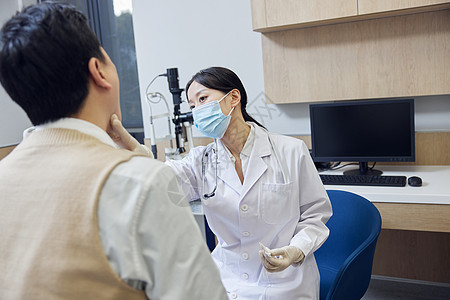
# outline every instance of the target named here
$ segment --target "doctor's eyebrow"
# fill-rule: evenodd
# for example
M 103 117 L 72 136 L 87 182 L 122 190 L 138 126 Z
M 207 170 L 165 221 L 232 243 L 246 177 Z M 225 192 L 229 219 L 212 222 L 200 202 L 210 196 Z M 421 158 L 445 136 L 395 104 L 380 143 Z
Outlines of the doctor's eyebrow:
M 197 99 L 198 95 L 208 90 L 209 89 L 204 88 L 199 90 L 194 94 L 194 95 Z

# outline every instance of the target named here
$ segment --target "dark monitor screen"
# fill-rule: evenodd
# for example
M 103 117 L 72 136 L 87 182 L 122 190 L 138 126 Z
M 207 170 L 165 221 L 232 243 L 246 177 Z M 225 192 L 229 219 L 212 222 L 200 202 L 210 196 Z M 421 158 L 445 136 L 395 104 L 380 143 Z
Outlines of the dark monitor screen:
M 312 156 L 314 161 L 327 162 L 343 161 L 348 162 L 360 162 L 360 172 L 364 173 L 361 168 L 367 170 L 367 162 L 415 161 L 415 143 L 414 134 L 415 130 L 414 119 L 414 99 L 403 99 L 401 100 L 381 100 L 336 102 L 325 104 L 310 104 L 311 135 L 312 141 Z

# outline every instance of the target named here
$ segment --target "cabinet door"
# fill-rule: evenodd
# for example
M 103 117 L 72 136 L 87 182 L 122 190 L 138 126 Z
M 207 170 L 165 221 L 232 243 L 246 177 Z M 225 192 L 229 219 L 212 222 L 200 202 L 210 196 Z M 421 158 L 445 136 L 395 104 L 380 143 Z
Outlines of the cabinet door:
M 282 26 L 303 23 L 339 18 L 353 16 L 357 15 L 357 0 L 265 0 L 266 18 L 268 27 Z
M 265 91 L 266 97 L 274 103 L 287 103 L 401 97 L 450 94 L 450 61 L 449 57 L 450 33 L 449 23 L 450 17 L 450 9 L 433 12 L 347 23 L 267 33 L 262 34 L 262 43 Z
M 449 4 L 450 1 L 446 0 L 358 0 L 358 14 L 366 14 L 384 12 L 406 9 L 417 8 L 425 8 L 429 6 L 437 5 L 442 4 Z

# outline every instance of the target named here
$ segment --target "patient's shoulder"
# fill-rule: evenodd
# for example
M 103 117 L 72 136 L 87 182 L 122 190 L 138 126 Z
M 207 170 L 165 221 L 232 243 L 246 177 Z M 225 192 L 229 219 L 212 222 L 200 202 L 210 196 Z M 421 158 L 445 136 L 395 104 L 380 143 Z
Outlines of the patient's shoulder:
M 121 163 L 114 168 L 111 173 L 109 177 L 119 177 L 125 180 L 133 182 L 138 182 L 142 183 L 151 180 L 155 181 L 166 179 L 169 177 L 175 176 L 171 168 L 158 160 L 142 156 L 134 156 L 129 160 Z

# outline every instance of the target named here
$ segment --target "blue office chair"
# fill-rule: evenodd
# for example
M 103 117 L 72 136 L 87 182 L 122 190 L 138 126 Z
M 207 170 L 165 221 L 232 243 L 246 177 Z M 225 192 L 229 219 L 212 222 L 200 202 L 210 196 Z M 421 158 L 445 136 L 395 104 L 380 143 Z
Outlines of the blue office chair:
M 381 217 L 376 207 L 368 200 L 356 194 L 350 192 L 334 190 L 328 190 L 328 194 L 333 208 L 333 215 L 327 223 L 331 233 L 325 243 L 314 253 L 320 273 L 320 300 L 344 300 L 361 299 L 367 290 L 370 281 L 374 254 L 377 240 L 381 230 Z

